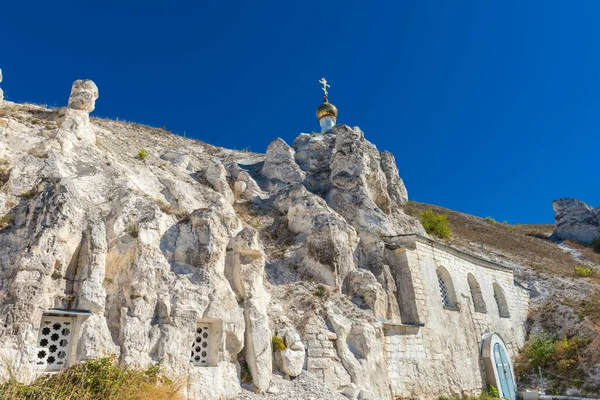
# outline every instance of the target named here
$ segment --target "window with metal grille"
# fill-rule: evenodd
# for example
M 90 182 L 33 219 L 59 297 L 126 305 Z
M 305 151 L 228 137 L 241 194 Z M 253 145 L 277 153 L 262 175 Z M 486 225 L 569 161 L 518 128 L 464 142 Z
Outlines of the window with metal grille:
M 439 270 L 436 271 L 441 294 L 442 304 L 447 307 L 452 307 L 452 305 L 450 301 L 448 293 L 448 289 L 444 278 Z
M 477 312 L 486 313 L 487 309 L 482 293 L 481 288 L 479 284 L 475 278 L 473 274 L 469 273 L 467 277 L 472 299 L 473 300 L 474 310 Z
M 211 331 L 211 324 L 206 323 L 202 323 L 197 325 L 194 342 L 192 346 L 191 357 L 190 361 L 193 365 L 198 366 L 209 366 L 210 347 Z
M 41 368 L 53 370 L 61 369 L 67 365 L 70 351 L 73 331 L 75 319 L 71 317 L 65 317 L 43 316 L 38 336 L 35 365 Z

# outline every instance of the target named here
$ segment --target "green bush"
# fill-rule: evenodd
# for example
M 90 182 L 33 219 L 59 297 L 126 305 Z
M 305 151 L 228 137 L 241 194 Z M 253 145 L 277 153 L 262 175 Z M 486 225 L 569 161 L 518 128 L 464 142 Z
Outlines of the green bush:
M 497 223 L 495 219 L 491 217 L 488 216 L 484 218 L 484 221 L 491 224 L 495 224 Z
M 282 351 L 288 348 L 287 347 L 284 341 L 281 337 L 277 336 L 273 336 L 272 339 L 273 350 L 276 351 Z
M 499 392 L 497 388 L 493 385 L 490 385 L 487 391 L 487 393 L 490 397 L 495 398 L 499 398 Z
M 420 220 L 424 228 L 428 234 L 433 235 L 439 238 L 443 239 L 447 239 L 451 237 L 451 231 L 448 220 L 447 215 L 441 214 L 436 214 L 432 209 L 428 209 L 428 210 L 420 212 Z
M 143 148 L 139 150 L 137 157 L 142 160 L 144 160 L 148 157 L 149 153 L 144 149 Z
M 596 270 L 592 268 L 585 265 L 579 265 L 575 267 L 575 275 L 579 277 L 591 277 L 595 275 L 596 275 Z
M 595 252 L 600 253 L 600 237 L 596 237 L 591 243 L 591 245 Z
M 555 343 L 556 341 L 554 337 L 543 332 L 531 338 L 530 338 L 526 351 L 530 357 L 532 366 L 537 367 L 545 367 L 548 363 L 553 355 L 555 350 Z

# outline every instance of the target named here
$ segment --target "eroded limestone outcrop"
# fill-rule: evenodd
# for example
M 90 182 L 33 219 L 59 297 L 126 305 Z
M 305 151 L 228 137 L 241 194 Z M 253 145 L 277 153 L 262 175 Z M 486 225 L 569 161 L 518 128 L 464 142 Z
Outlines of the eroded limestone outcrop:
M 561 239 L 568 239 L 584 243 L 591 243 L 595 238 L 600 237 L 600 207 L 595 209 L 581 201 L 574 199 L 564 198 L 553 201 L 552 205 L 555 215 L 555 219 L 554 236 Z
M 274 332 L 283 338 L 287 348 L 275 357 L 276 368 L 292 378 L 308 371 L 331 390 L 356 392 L 365 398 L 390 398 L 390 391 L 383 365 L 383 331 L 377 319 L 399 320 L 397 284 L 383 236 L 424 232 L 418 221 L 402 212 L 408 196 L 391 154 L 377 150 L 358 128 L 339 125 L 326 135 L 300 134 L 291 147 L 279 138 L 271 143 L 265 155 L 221 149 L 133 124 L 90 118 L 99 90 L 91 80 L 75 81 L 67 107 L 60 110 L 34 109 L 60 123 L 49 131 L 23 123 L 24 118 L 9 118 L 6 136 L 2 135 L 2 164 L 7 166 L 0 182 L 0 216 L 8 216 L 0 230 L 0 353 L 14 362 L 24 380 L 32 378 L 38 349 L 37 337 L 42 319 L 54 309 L 84 312 L 75 320 L 80 333 L 72 350 L 72 363 L 115 353 L 124 364 L 147 366 L 162 360 L 166 372 L 173 378 L 188 377 L 184 394 L 197 399 L 235 398 L 242 389 L 241 372 L 247 365 L 256 392 L 273 391 L 273 352 L 271 342 Z M 141 147 L 147 151 L 148 157 L 136 157 Z M 294 315 L 299 306 L 306 315 Z M 28 112 L 17 107 L 15 113 Z

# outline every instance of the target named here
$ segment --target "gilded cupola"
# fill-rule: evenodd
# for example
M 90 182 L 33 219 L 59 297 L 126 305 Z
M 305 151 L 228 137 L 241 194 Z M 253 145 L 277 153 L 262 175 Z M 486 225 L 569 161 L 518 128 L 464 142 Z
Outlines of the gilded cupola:
M 330 86 L 323 77 L 319 82 L 323 85 L 322 89 L 324 93 L 324 102 L 317 108 L 316 113 L 317 118 L 322 129 L 322 133 L 328 132 L 336 124 L 338 112 L 337 108 L 333 104 L 328 102 L 328 94 L 327 90 Z

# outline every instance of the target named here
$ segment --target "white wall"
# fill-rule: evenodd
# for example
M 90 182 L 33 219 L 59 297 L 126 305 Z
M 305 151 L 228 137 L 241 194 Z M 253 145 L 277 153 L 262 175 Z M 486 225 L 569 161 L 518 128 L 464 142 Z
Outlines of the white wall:
M 414 292 L 419 320 L 425 326 L 415 327 L 386 324 L 386 354 L 391 384 L 396 398 L 436 399 L 442 395 L 468 393 L 478 393 L 487 385 L 480 355 L 481 336 L 486 332 L 498 333 L 503 339 L 512 358 L 524 342 L 526 333 L 524 326 L 528 311 L 529 294 L 526 290 L 514 284 L 514 278 L 511 270 L 466 255 L 425 238 L 413 236 L 406 246 L 392 251 L 397 261 L 396 272 L 405 271 L 400 277 L 412 276 Z M 436 270 L 438 266 L 446 267 L 452 279 L 459 310 L 446 310 L 442 304 Z M 480 285 L 488 313 L 475 312 L 467 279 L 467 273 L 472 273 Z M 502 288 L 509 306 L 510 318 L 500 318 L 492 287 L 494 281 Z M 399 290 L 411 285 L 399 283 Z M 410 268 L 410 274 L 406 274 L 406 268 Z

